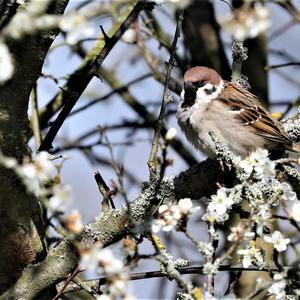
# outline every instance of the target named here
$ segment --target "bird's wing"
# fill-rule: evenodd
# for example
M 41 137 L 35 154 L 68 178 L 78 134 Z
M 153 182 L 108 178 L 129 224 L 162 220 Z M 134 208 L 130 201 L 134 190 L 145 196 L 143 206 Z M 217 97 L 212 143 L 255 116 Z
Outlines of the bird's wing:
M 281 143 L 289 145 L 293 142 L 291 140 L 287 135 L 282 126 L 278 121 L 273 119 L 270 114 L 260 103 L 257 97 L 248 91 L 237 86 L 229 82 L 225 82 L 223 90 L 218 97 L 217 100 L 222 101 L 225 106 L 230 110 L 234 112 L 236 119 L 243 125 L 249 127 L 250 131 L 272 142 L 277 143 Z

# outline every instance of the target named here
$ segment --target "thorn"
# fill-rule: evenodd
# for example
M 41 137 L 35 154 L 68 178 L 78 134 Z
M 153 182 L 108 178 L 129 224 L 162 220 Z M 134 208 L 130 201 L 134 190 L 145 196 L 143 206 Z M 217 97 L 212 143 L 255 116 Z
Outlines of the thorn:
M 100 24 L 100 29 L 104 37 L 105 44 L 108 44 L 109 43 L 111 38 L 108 36 L 104 30 L 103 26 L 101 25 Z

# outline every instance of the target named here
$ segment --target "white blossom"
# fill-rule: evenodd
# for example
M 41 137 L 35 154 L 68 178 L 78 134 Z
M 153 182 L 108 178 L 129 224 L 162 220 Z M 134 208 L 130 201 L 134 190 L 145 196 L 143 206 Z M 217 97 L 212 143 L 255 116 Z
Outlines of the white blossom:
M 284 278 L 284 274 L 282 273 L 278 273 L 274 275 L 273 280 L 275 281 L 268 289 L 268 293 L 272 294 L 275 298 L 273 299 L 280 300 L 285 299 L 286 294 L 285 290 L 286 286 L 286 281 Z
M 177 132 L 175 128 L 170 128 L 165 135 L 165 139 L 167 142 L 171 142 L 176 136 Z
M 230 228 L 231 232 L 228 237 L 228 241 L 232 242 L 236 242 L 240 240 L 242 236 L 245 239 L 252 239 L 255 235 L 255 233 L 247 230 L 246 232 L 245 229 L 245 228 L 240 222 L 237 226 L 233 227 Z
M 20 174 L 24 176 L 26 178 L 31 180 L 38 179 L 42 182 L 46 182 L 51 179 L 56 169 L 50 159 L 50 155 L 46 152 L 41 152 L 36 155 L 36 156 L 33 162 L 26 163 L 21 166 L 20 170 Z
M 256 231 L 259 236 L 262 236 L 265 227 L 270 227 L 270 226 L 272 222 L 273 221 L 271 212 L 270 211 L 270 207 L 267 205 L 259 205 L 258 208 L 258 212 L 254 214 L 253 214 L 252 218 L 256 224 Z
M 191 2 L 191 0 L 153 0 L 158 4 L 171 4 L 175 6 L 177 8 L 184 8 L 188 6 Z
M 274 231 L 271 236 L 264 236 L 264 240 L 269 243 L 271 243 L 273 244 L 275 249 L 279 252 L 282 252 L 286 250 L 287 249 L 287 245 L 290 243 L 290 239 L 285 239 L 281 232 L 279 231 Z
M 52 196 L 51 196 L 47 205 L 51 210 L 56 211 L 63 211 L 65 210 L 65 206 L 70 197 L 71 197 L 72 189 L 70 185 L 66 185 L 58 184 L 59 185 L 55 185 L 52 190 Z
M 235 10 L 227 16 L 219 18 L 219 21 L 223 27 L 235 40 L 240 41 L 250 38 L 253 38 L 257 36 L 261 33 L 266 31 L 271 25 L 270 10 L 264 6 L 260 3 L 255 3 L 252 7 L 247 4 L 238 9 Z
M 159 218 L 154 220 L 153 224 L 152 225 L 152 231 L 156 233 L 162 230 L 166 232 L 171 231 L 177 225 L 179 218 L 180 220 L 180 215 L 178 211 L 174 209 L 171 209 L 169 206 L 165 205 L 161 205 L 159 208 L 158 212 Z
M 115 274 L 119 274 L 122 270 L 123 268 L 123 264 L 119 259 L 115 258 L 111 250 L 109 249 L 102 249 L 102 246 L 100 244 L 96 244 L 90 249 L 81 256 L 80 265 L 81 268 L 86 269 L 100 273 L 102 272 L 109 275 Z
M 152 225 L 152 231 L 156 233 L 157 232 L 161 230 L 166 231 L 170 231 L 178 225 L 179 221 L 179 220 L 187 218 L 189 214 L 193 213 L 194 212 L 200 208 L 198 207 L 193 207 L 192 201 L 188 198 L 184 198 L 184 199 L 179 200 L 178 204 L 176 205 L 169 206 L 164 204 L 159 207 L 158 212 L 158 218 L 154 220 L 153 224 Z
M 81 216 L 78 210 L 73 210 L 70 215 L 67 216 L 64 221 L 66 227 L 69 231 L 73 233 L 77 233 L 81 232 L 81 231 L 83 227 Z
M 286 182 L 280 183 L 277 179 L 273 179 L 271 183 L 275 194 L 279 196 L 281 196 L 282 199 L 288 201 L 293 201 L 297 199 L 297 194 L 293 191 L 291 185 Z
M 116 296 L 124 294 L 124 293 L 128 287 L 128 277 L 126 274 L 122 273 L 120 273 L 120 274 L 111 280 L 109 286 L 109 290 L 112 295 Z
M 291 208 L 291 216 L 296 222 L 300 222 L 300 203 L 298 202 L 297 202 L 293 204 Z
M 137 37 L 136 35 L 136 31 L 132 28 L 128 28 L 123 34 L 121 39 L 122 39 L 123 42 L 131 44 L 136 42 Z
M 268 155 L 269 155 L 267 150 L 258 148 L 247 157 L 239 162 L 238 165 L 243 171 L 245 173 L 246 177 L 248 177 L 252 174 L 254 174 L 255 178 L 262 180 L 268 180 L 269 178 L 273 178 L 275 175 L 275 163 L 269 159 Z
M 222 215 L 226 213 L 227 209 L 231 208 L 231 207 L 234 202 L 232 198 L 227 196 L 226 188 L 220 188 L 217 192 L 217 194 L 211 196 L 212 201 L 209 204 L 207 208 L 207 211 L 211 212 L 215 212 L 218 215 Z
M 248 248 L 246 249 L 239 249 L 236 253 L 242 256 L 242 264 L 244 268 L 248 268 L 249 266 L 254 265 L 259 267 L 263 267 L 264 266 L 264 262 L 263 255 L 261 249 L 257 248 L 254 241 L 250 241 L 250 244 Z
M 13 74 L 14 70 L 14 67 L 12 58 L 10 52 L 8 48 L 4 43 L 0 42 L 0 84 L 5 82 L 11 78 Z
M 91 38 L 95 38 L 97 33 L 94 25 L 88 22 L 88 21 L 83 15 L 77 14 L 71 14 L 61 19 L 59 26 L 59 28 L 65 32 L 66 32 L 66 42 L 71 45 L 75 45 L 78 41 Z
M 179 211 L 181 215 L 181 217 L 187 215 L 188 215 L 194 212 L 199 209 L 201 208 L 197 207 L 193 207 L 193 204 L 190 198 L 183 198 L 185 199 L 180 199 L 177 206 Z
M 203 274 L 210 275 L 214 275 L 218 273 L 219 265 L 220 263 L 218 259 L 217 259 L 213 262 L 215 263 L 208 262 L 203 265 Z

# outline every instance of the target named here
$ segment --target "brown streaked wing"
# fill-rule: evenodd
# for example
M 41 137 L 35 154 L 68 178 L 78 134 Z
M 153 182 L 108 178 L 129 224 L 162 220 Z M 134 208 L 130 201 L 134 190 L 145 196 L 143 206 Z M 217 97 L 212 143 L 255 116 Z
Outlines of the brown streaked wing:
M 231 108 L 231 110 L 235 112 L 235 118 L 245 126 L 248 126 L 251 131 L 275 143 L 282 143 L 290 145 L 292 142 L 286 134 L 281 124 L 277 121 L 272 118 L 267 110 L 262 107 L 257 97 L 248 91 L 244 89 L 240 88 L 233 84 L 229 82 L 224 82 L 224 89 L 218 97 L 218 99 Z

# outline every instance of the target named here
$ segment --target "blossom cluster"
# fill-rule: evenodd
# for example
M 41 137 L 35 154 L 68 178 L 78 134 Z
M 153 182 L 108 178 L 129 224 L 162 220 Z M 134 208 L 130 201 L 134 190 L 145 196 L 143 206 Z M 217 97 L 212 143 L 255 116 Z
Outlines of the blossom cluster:
M 219 18 L 219 22 L 228 33 L 237 41 L 242 41 L 249 38 L 254 38 L 260 34 L 260 33 L 264 32 L 271 26 L 270 11 L 267 7 L 263 6 L 261 3 L 257 2 L 253 6 L 246 4 L 239 8 L 235 10 L 230 14 L 226 16 Z
M 184 198 L 179 201 L 177 205 L 168 205 L 164 204 L 159 207 L 158 212 L 158 218 L 153 221 L 152 228 L 152 232 L 158 232 L 161 230 L 166 231 L 170 231 L 175 228 L 188 218 L 189 215 L 199 209 L 199 207 L 193 207 L 192 201 L 188 198 Z
M 225 188 L 223 187 L 218 190 L 216 195 L 212 195 L 211 197 L 211 201 L 209 203 L 207 207 L 206 214 L 203 216 L 203 220 L 213 222 L 211 221 L 215 221 L 221 223 L 227 220 L 229 216 L 227 212 L 229 211 L 234 203 L 233 198 L 229 195 L 229 191 Z
M 32 161 L 24 161 L 23 164 L 19 165 L 16 159 L 5 157 L 0 154 L 0 163 L 6 167 L 14 170 L 16 173 L 22 180 L 25 186 L 28 191 L 34 193 L 41 198 L 49 209 L 53 211 L 64 211 L 67 201 L 71 195 L 71 187 L 60 183 L 60 177 L 57 173 L 57 169 L 53 163 L 53 157 L 46 152 L 38 152 Z
M 70 15 L 66 17 L 61 19 L 59 26 L 62 31 L 66 34 L 66 42 L 71 45 L 74 45 L 80 41 L 93 38 L 95 39 L 97 37 L 97 33 L 95 25 L 89 22 L 86 17 L 80 14 L 70 14 Z
M 98 274 L 103 274 L 106 278 L 106 282 L 107 284 L 103 294 L 96 299 L 104 300 L 115 299 L 116 297 L 120 297 L 123 299 L 134 299 L 129 290 L 128 281 L 128 277 L 124 270 L 124 266 L 121 260 L 115 257 L 111 250 L 107 249 L 103 249 L 100 244 L 96 244 L 87 251 L 83 252 L 80 262 L 79 267 L 88 271 L 95 272 Z
M 242 160 L 238 163 L 238 167 L 243 171 L 243 178 L 246 179 L 252 176 L 252 177 L 265 182 L 269 180 L 270 178 L 274 178 L 275 174 L 275 163 L 271 160 L 270 160 L 268 151 L 265 149 L 258 148 L 258 149 L 254 151 L 246 158 Z
M 264 260 L 264 256 L 262 250 L 256 246 L 255 242 L 252 239 L 246 249 L 239 249 L 237 252 L 237 254 L 241 255 L 242 259 L 242 264 L 244 268 L 247 268 L 252 265 L 256 266 L 259 268 L 264 268 L 266 265 Z

